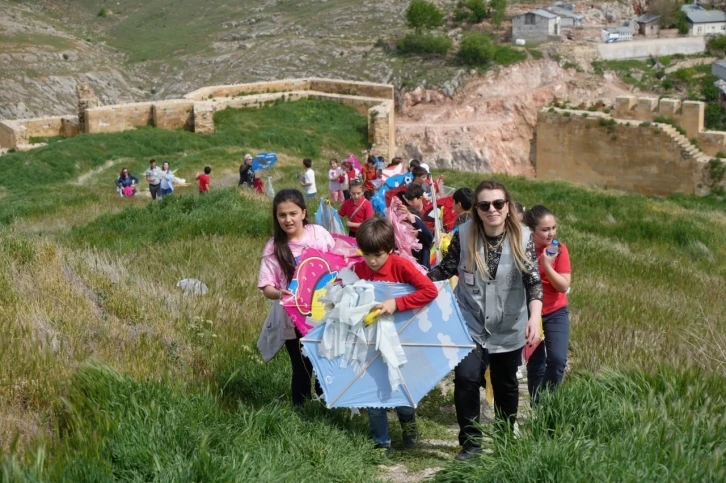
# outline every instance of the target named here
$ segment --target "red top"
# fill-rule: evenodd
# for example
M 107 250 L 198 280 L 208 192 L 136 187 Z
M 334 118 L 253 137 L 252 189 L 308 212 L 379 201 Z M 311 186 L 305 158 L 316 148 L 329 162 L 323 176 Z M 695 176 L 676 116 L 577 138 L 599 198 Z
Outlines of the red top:
M 210 176 L 206 174 L 200 174 L 196 176 L 196 178 L 199 182 L 199 191 L 202 192 L 207 192 L 209 189 L 210 180 Z
M 566 294 L 558 291 L 552 286 L 546 275 L 541 258 L 539 265 L 543 291 L 543 301 L 542 314 L 546 315 L 567 306 L 567 298 Z M 571 274 L 571 264 L 568 250 L 565 244 L 561 242 L 559 244 L 560 248 L 559 253 L 555 259 L 553 267 L 556 272 L 562 274 Z M 545 247 L 535 249 L 539 258 Z
M 359 205 L 355 205 L 353 199 L 345 200 L 338 211 L 339 216 L 348 218 L 348 221 L 355 223 L 360 223 L 374 216 L 374 211 L 371 202 L 365 198 L 361 198 Z M 358 228 L 350 228 L 350 233 L 355 233 Z
M 372 182 L 376 177 L 377 171 L 375 166 L 370 166 L 367 162 L 362 168 L 362 175 L 364 183 L 364 191 L 373 191 L 374 189 Z
M 438 290 L 433 282 L 416 268 L 412 262 L 394 254 L 390 254 L 388 260 L 377 272 L 370 269 L 363 260 L 353 265 L 352 270 L 363 280 L 411 284 L 416 290 L 414 293 L 397 298 L 396 305 L 398 311 L 402 311 L 418 309 L 427 305 L 437 298 Z

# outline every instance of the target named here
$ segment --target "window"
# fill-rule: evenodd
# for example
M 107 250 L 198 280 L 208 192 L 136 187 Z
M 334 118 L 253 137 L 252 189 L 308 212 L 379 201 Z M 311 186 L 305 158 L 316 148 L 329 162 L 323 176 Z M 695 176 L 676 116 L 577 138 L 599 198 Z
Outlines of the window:
M 725 25 L 721 25 L 721 31 L 726 31 L 726 23 Z
M 697 27 L 696 33 L 699 33 L 699 35 L 702 31 L 702 27 Z
M 526 14 L 525 15 L 525 22 L 523 22 L 527 25 L 533 25 L 536 23 L 536 19 L 534 14 L 530 13 Z

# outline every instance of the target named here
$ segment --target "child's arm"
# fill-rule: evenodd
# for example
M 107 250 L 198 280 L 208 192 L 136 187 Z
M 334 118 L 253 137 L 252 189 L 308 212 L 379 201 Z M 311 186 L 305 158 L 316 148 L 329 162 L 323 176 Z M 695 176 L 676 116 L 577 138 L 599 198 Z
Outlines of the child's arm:
M 415 267 L 412 262 L 403 259 L 406 263 L 402 265 L 404 280 L 413 285 L 416 290 L 414 293 L 395 299 L 396 309 L 400 311 L 418 309 L 427 305 L 437 298 L 438 294 L 438 290 L 435 284 Z
M 431 246 L 433 241 L 433 235 L 427 225 L 419 217 L 415 217 L 415 220 L 413 224 L 415 229 L 419 230 L 417 237 L 419 242 L 424 246 Z

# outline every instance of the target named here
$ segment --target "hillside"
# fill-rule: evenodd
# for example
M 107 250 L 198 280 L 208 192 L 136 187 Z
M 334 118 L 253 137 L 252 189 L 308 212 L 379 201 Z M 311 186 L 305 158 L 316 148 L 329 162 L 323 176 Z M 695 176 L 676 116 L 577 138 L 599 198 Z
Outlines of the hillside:
M 31 152 L 6 155 L 0 165 L 0 338 L 4 341 L 0 355 L 0 469 L 4 480 L 65 481 L 151 480 L 206 481 L 416 481 L 436 473 L 436 481 L 506 481 L 524 476 L 535 482 L 557 473 L 561 479 L 719 481 L 726 477 L 722 463 L 726 453 L 726 347 L 722 315 L 726 309 L 726 248 L 723 198 L 677 197 L 654 199 L 562 183 L 499 177 L 525 206 L 543 202 L 559 216 L 559 237 L 570 246 L 574 271 L 570 305 L 572 327 L 570 371 L 561 392 L 541 412 L 522 407 L 522 438 L 496 437 L 486 442 L 492 454 L 468 467 L 452 463 L 456 448 L 451 389 L 446 386 L 431 393 L 419 408 L 423 444 L 418 449 L 386 458 L 368 442 L 366 419 L 311 403 L 297 413 L 289 407 L 289 363 L 284 353 L 265 366 L 258 357 L 254 343 L 269 306 L 255 286 L 261 250 L 270 233 L 270 198 L 235 189 L 239 159 L 246 151 L 276 150 L 281 160 L 268 174 L 275 188 L 293 187 L 302 156 L 313 156 L 319 182 L 324 178 L 326 158 L 363 150 L 365 119 L 337 104 L 299 100 L 265 108 L 217 112 L 215 136 L 149 129 L 57 141 Z M 119 199 L 112 184 L 122 165 L 140 175 L 150 157 L 169 162 L 187 180 L 205 165 L 211 165 L 213 193 L 200 198 L 192 185 L 158 204 L 141 195 L 131 200 Z M 184 297 L 176 286 L 178 279 L 196 277 L 211 288 L 205 297 Z M 482 174 L 439 170 L 449 186 L 475 186 Z M 392 425 L 394 446 L 400 445 L 400 431 Z

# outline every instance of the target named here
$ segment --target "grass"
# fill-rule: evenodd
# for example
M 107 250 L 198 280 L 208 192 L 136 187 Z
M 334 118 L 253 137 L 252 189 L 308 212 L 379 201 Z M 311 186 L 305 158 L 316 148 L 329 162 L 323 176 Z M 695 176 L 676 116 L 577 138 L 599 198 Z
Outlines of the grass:
M 724 199 L 719 196 L 651 198 L 563 183 L 497 176 L 526 207 L 542 202 L 558 216 L 559 238 L 569 245 L 573 263 L 570 362 L 574 370 L 554 399 L 528 420 L 521 441 L 493 433 L 492 456 L 466 468 L 449 462 L 457 448 L 425 448 L 384 460 L 367 440 L 366 420 L 311 403 L 298 414 L 289 407 L 289 362 L 284 354 L 263 365 L 255 349 L 256 336 L 270 306 L 256 287 L 259 255 L 270 233 L 270 198 L 224 186 L 224 179 L 234 181 L 241 153 L 266 149 L 278 150 L 280 160 L 270 173 L 276 189 L 295 186 L 300 157 L 313 151 L 320 192 L 325 193 L 325 156 L 363 150 L 365 120 L 337 104 L 300 102 L 217 114 L 215 136 L 146 129 L 111 135 L 81 136 L 32 151 L 3 157 L 0 217 L 0 425 L 2 481 L 104 481 L 111 480 L 370 481 L 378 475 L 378 465 L 403 464 L 412 471 L 442 465 L 439 481 L 524 480 L 629 480 L 720 480 L 723 472 L 724 392 L 726 349 L 722 319 L 726 306 L 726 253 Z M 212 164 L 213 193 L 201 198 L 189 187 L 156 204 L 142 197 L 122 201 L 112 187 L 121 164 L 139 174 L 150 156 L 170 160 L 187 179 L 205 164 Z M 451 441 L 453 423 L 451 392 L 433 391 L 419 408 L 422 438 Z M 197 278 L 210 287 L 206 297 L 184 297 L 175 286 L 181 278 Z M 484 175 L 443 170 L 447 186 L 475 186 Z M 400 431 L 391 424 L 394 445 L 400 445 Z M 38 175 L 36 187 L 25 165 Z

